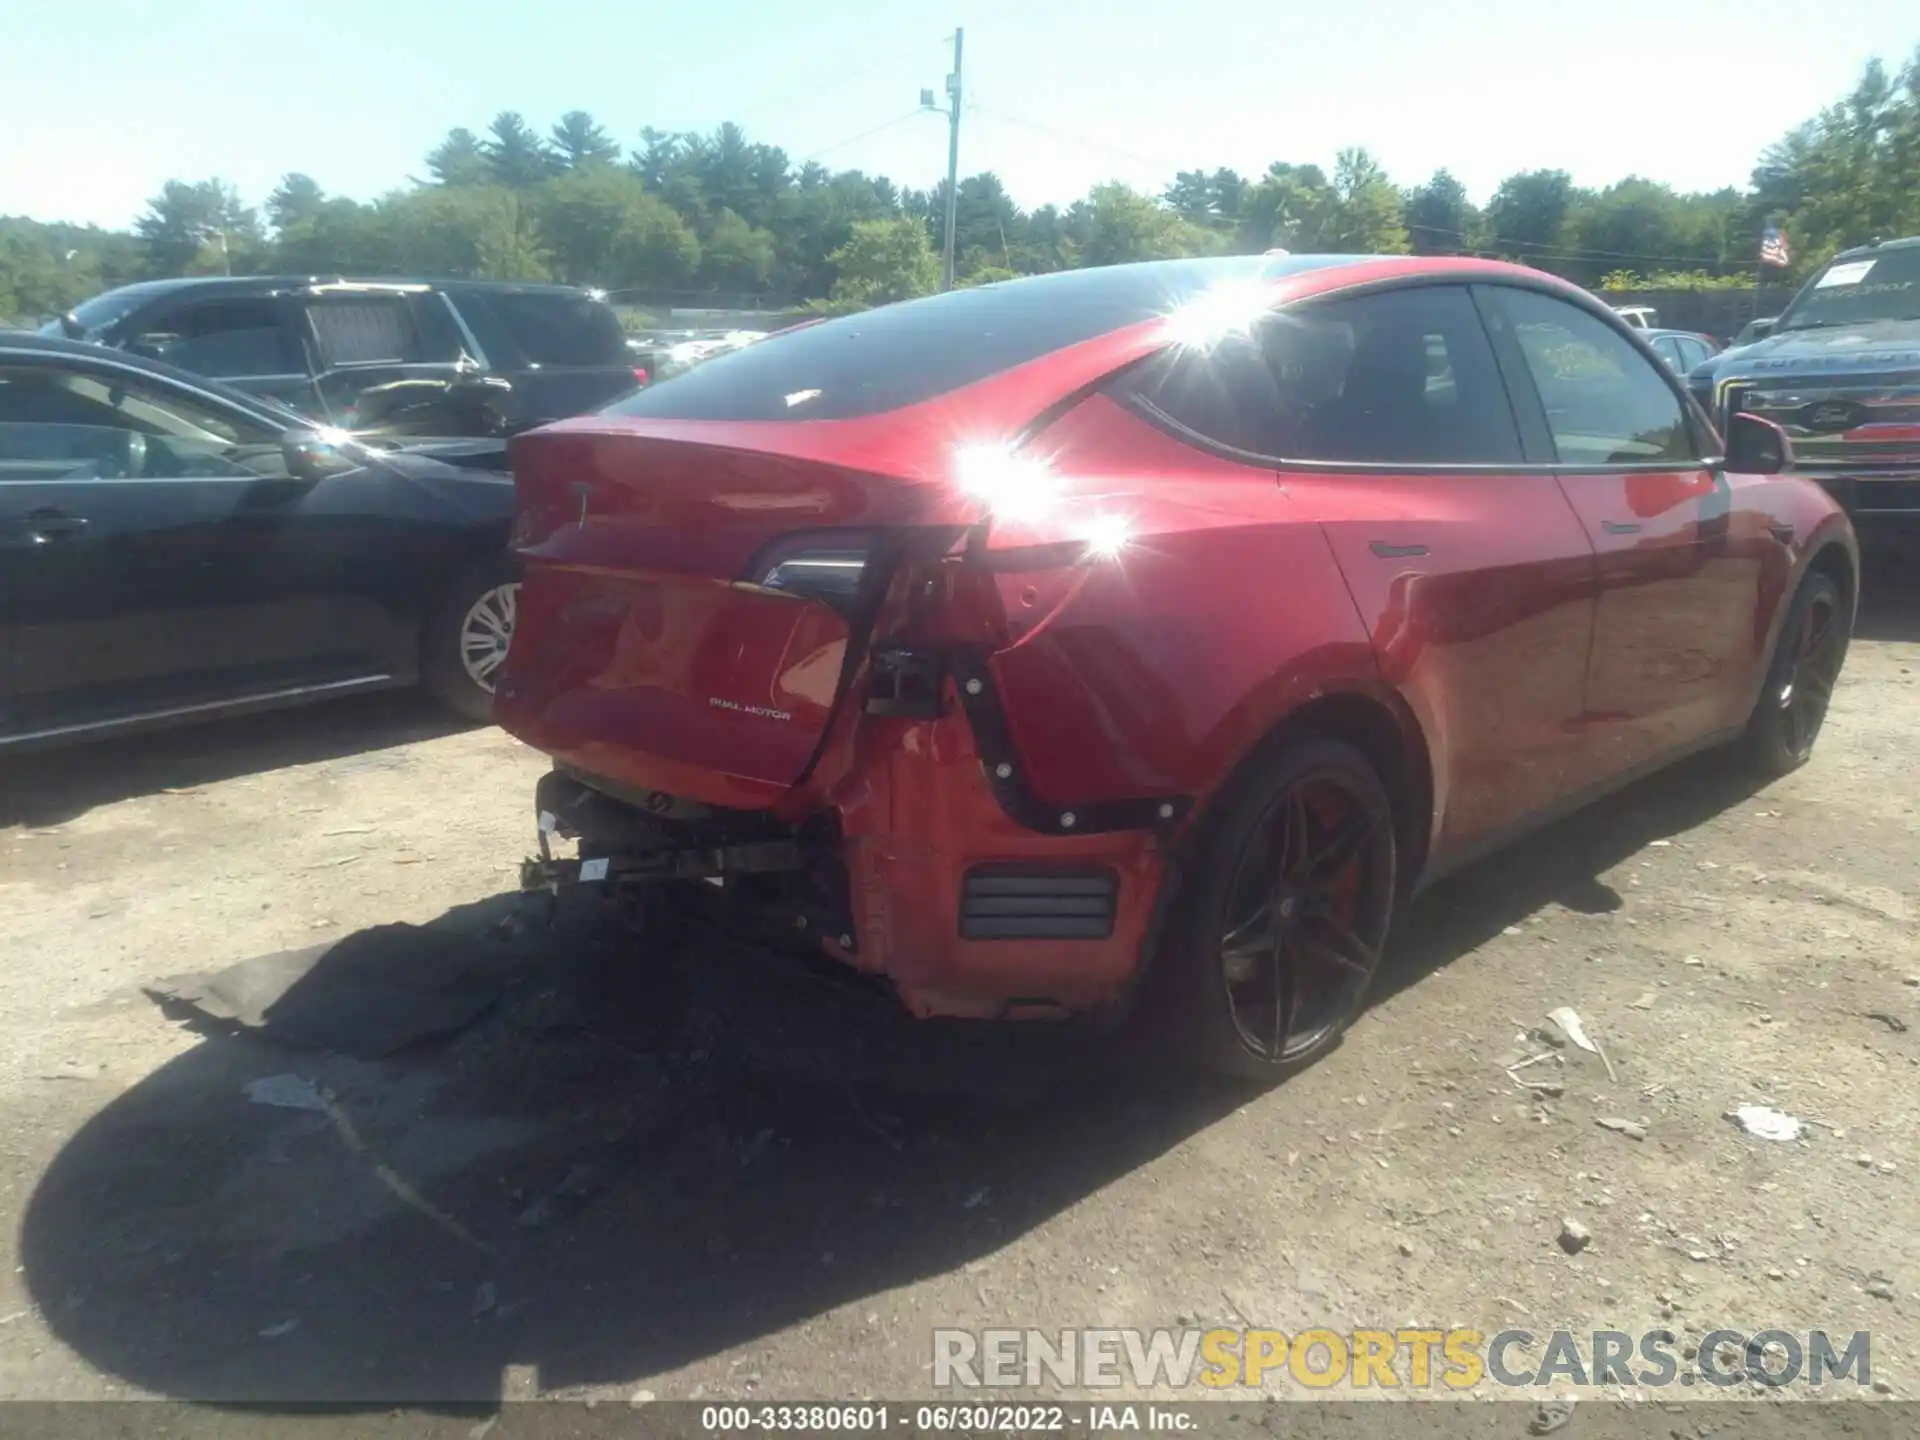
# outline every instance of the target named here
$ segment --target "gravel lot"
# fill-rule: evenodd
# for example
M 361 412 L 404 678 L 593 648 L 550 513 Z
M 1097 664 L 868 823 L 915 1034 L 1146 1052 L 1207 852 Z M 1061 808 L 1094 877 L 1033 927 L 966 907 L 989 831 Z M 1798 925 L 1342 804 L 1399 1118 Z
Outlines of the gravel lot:
M 1205 1087 L 1020 1036 L 911 1029 L 831 982 L 720 951 L 669 967 L 608 955 L 604 931 L 584 920 L 495 942 L 511 982 L 499 1007 L 459 1039 L 385 1061 L 356 1061 L 195 1032 L 142 994 L 152 982 L 397 921 L 484 937 L 508 916 L 540 759 L 496 731 L 453 731 L 414 697 L 389 697 L 4 764 L 0 780 L 0 1200 L 15 1253 L 0 1280 L 0 1398 L 154 1395 L 239 1400 L 492 1400 L 507 1396 L 842 1397 L 926 1394 L 933 1326 L 1224 1324 L 1513 1328 L 1874 1331 L 1874 1373 L 1901 1396 L 1920 1396 L 1920 771 L 1920 595 L 1869 610 L 1814 764 L 1761 791 L 1707 759 L 1639 787 L 1431 893 L 1405 923 L 1375 1006 L 1326 1062 L 1265 1094 Z M 1517 1037 L 1561 1004 L 1577 1008 L 1618 1074 L 1581 1052 L 1518 1072 L 1562 1087 L 1528 1092 L 1503 1067 L 1534 1047 Z M 248 1103 L 246 1082 L 292 1072 L 332 1091 L 332 1115 Z M 1773 1145 L 1742 1135 L 1723 1115 L 1751 1101 L 1814 1121 L 1805 1141 Z M 1569 1216 L 1593 1232 L 1574 1257 L 1555 1242 Z

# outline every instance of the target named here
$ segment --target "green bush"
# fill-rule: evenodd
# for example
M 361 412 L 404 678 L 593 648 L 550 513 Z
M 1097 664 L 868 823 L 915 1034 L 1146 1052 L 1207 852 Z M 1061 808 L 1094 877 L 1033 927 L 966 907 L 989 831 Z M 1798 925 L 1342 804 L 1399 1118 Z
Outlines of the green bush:
M 1659 271 L 1644 274 L 1628 270 L 1613 271 L 1603 277 L 1599 287 L 1602 291 L 1616 292 L 1740 290 L 1753 288 L 1755 279 L 1750 275 L 1717 275 L 1704 271 Z

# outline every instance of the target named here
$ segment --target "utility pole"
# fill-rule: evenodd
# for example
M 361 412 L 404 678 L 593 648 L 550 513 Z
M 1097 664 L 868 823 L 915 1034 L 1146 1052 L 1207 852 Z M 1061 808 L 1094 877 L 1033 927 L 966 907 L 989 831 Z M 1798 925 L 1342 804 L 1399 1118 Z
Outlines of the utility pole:
M 954 36 L 953 69 L 947 80 L 949 131 L 949 145 L 943 263 L 942 291 L 949 291 L 954 287 L 959 144 L 962 104 L 962 79 L 963 29 L 957 28 Z
M 924 87 L 919 94 L 922 109 L 946 114 L 949 120 L 949 144 L 942 275 L 942 291 L 951 291 L 955 278 L 955 263 L 959 138 L 962 109 L 962 85 L 963 29 L 957 28 L 953 38 L 953 69 L 946 79 L 947 106 L 943 109 L 934 103 L 934 90 Z

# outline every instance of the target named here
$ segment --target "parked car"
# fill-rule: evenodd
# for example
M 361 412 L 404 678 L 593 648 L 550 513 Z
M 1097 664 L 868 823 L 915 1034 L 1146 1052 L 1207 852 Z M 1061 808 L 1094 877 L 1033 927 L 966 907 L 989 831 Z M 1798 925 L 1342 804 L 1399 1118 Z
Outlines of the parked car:
M 543 854 L 522 875 L 530 891 L 600 886 L 716 902 L 881 978 L 919 1015 L 1029 1016 L 1126 1011 L 1165 1018 L 1199 1057 L 1231 1071 L 1267 1075 L 1321 1055 L 1358 1009 L 1407 894 L 1584 801 L 1698 749 L 1736 742 L 1768 774 L 1807 760 L 1851 633 L 1857 556 L 1848 521 L 1817 487 L 1781 475 L 1781 432 L 1745 418 L 1722 444 L 1671 374 L 1593 297 L 1538 272 L 1489 261 L 1313 255 L 1125 264 L 991 284 L 797 328 L 512 444 L 524 585 L 495 718 L 557 763 L 535 794 Z M 578 857 L 551 854 L 550 835 L 578 837 Z
M 441 700 L 466 717 L 484 718 L 513 623 L 518 572 L 505 548 L 514 504 L 501 439 L 377 451 L 336 432 L 317 432 L 286 407 L 186 372 L 83 342 L 0 331 L 0 752 L 423 682 Z
M 1641 332 L 1642 336 L 1662 359 L 1680 375 L 1686 376 L 1699 365 L 1720 352 L 1723 347 L 1711 337 L 1697 332 L 1666 329 L 1648 329 Z
M 1920 236 L 1844 251 L 1805 283 L 1764 338 L 1710 360 L 1690 371 L 1689 384 L 1695 397 L 1724 428 L 1738 414 L 1757 415 L 1782 426 L 1791 440 L 1797 469 L 1825 487 L 1861 527 L 1863 538 L 1877 544 L 1920 546 Z
M 614 310 L 590 292 L 559 286 L 470 281 L 368 280 L 271 277 L 204 277 L 140 283 L 105 292 L 41 331 L 113 346 L 280 400 L 317 421 L 348 430 L 420 436 L 495 436 L 597 408 L 643 384 Z
M 1613 309 L 1628 325 L 1641 330 L 1650 330 L 1658 328 L 1658 313 L 1653 307 L 1643 306 L 1620 306 Z

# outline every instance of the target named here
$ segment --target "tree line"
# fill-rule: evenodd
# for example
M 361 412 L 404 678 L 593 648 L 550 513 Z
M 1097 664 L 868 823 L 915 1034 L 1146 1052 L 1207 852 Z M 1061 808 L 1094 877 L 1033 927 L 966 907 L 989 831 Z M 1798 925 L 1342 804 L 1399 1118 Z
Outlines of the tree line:
M 306 174 L 288 173 L 259 210 L 222 180 L 169 181 L 128 232 L 0 217 L 0 316 L 32 321 L 120 282 L 193 273 L 408 273 L 572 282 L 644 298 L 745 297 L 843 310 L 926 293 L 938 287 L 947 185 L 914 190 L 862 171 L 801 163 L 729 122 L 706 134 L 645 129 L 629 148 L 586 111 L 569 112 L 544 133 L 510 110 L 480 133 L 457 127 L 425 157 L 423 177 L 371 202 L 328 194 Z M 1848 95 L 1772 144 L 1745 186 L 1690 194 L 1632 175 L 1602 189 L 1579 188 L 1562 169 L 1510 174 L 1482 207 L 1447 170 L 1402 188 L 1364 148 L 1341 151 L 1332 168 L 1278 161 L 1253 177 L 1227 168 L 1181 171 L 1158 196 L 1107 182 L 1068 206 L 1018 207 L 991 171 L 962 178 L 956 204 L 956 270 L 961 283 L 1150 258 L 1253 251 L 1474 254 L 1522 261 L 1592 287 L 1645 288 L 1752 284 L 1763 225 L 1779 223 L 1793 245 L 1792 281 L 1845 245 L 1920 231 L 1920 50 L 1896 72 L 1874 60 Z

